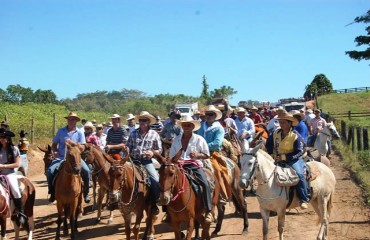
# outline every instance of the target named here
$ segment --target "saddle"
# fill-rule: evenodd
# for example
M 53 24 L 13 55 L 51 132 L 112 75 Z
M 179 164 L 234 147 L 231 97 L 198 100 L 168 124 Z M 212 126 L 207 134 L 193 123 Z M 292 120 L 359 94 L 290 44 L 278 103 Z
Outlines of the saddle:
M 132 163 L 133 165 L 139 173 L 145 183 L 145 184 L 149 189 L 151 184 L 149 177 L 149 176 L 145 167 L 141 163 L 141 162 L 137 160 L 133 160 Z
M 185 167 L 183 168 L 186 176 L 193 190 L 197 196 L 201 196 L 203 192 L 202 186 L 201 185 L 199 181 L 200 181 L 193 172 L 190 165 L 188 164 L 183 166 Z M 212 194 L 215 188 L 215 180 L 211 178 L 211 176 L 212 172 L 210 171 L 205 170 L 204 172 L 205 172 L 207 177 L 207 181 L 210 187 L 211 193 Z

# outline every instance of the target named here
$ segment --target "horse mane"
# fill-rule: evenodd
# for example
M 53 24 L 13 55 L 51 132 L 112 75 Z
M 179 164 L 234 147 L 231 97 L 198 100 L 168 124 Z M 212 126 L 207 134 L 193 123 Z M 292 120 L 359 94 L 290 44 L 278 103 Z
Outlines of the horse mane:
M 264 156 L 264 157 L 272 162 L 276 161 L 271 157 L 273 156 L 270 155 L 265 151 L 261 149 L 257 152 L 260 153 Z

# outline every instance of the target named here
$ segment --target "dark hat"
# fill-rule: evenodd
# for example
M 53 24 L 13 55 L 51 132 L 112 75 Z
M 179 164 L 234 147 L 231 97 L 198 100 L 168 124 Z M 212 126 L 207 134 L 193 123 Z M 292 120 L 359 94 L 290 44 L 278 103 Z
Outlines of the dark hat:
M 175 116 L 174 117 L 179 120 L 181 117 L 182 116 L 174 111 L 172 111 L 171 113 L 170 111 L 169 117 Z
M 20 135 L 24 136 L 28 134 L 25 130 L 21 130 L 19 133 L 19 135 Z
M 13 137 L 15 137 L 15 134 L 12 132 L 8 130 L 1 128 L 0 131 L 0 136 Z
M 7 126 L 5 127 L 9 127 L 9 125 L 6 121 L 2 121 L 1 124 L 2 125 Z

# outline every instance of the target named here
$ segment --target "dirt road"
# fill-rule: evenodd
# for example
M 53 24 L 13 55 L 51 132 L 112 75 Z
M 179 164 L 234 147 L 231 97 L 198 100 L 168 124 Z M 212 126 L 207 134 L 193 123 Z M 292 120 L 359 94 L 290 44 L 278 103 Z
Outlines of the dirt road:
M 360 188 L 351 180 L 349 172 L 343 168 L 338 155 L 332 155 L 332 168 L 337 180 L 336 192 L 334 196 L 334 207 L 330 218 L 329 233 L 329 239 L 370 239 L 370 210 L 362 206 L 361 202 L 362 200 Z M 55 238 L 56 224 L 56 208 L 55 203 L 49 204 L 47 200 L 47 191 L 46 178 L 43 174 L 43 165 L 41 152 L 33 151 L 30 155 L 30 178 L 35 184 L 37 191 L 37 197 L 35 208 L 36 229 L 34 233 L 34 239 L 43 240 Z M 247 197 L 249 217 L 249 233 L 247 237 L 240 235 L 242 228 L 242 218 L 233 215 L 234 209 L 231 205 L 227 205 L 227 212 L 223 226 L 219 236 L 214 239 L 228 239 L 232 240 L 247 239 L 262 239 L 262 225 L 258 203 L 256 197 L 250 196 Z M 96 225 L 94 222 L 96 215 L 96 211 L 91 211 L 91 203 L 86 208 L 87 212 L 79 221 L 79 228 L 78 239 L 99 239 L 103 240 L 118 239 L 125 239 L 124 233 L 123 220 L 118 210 L 115 211 L 114 224 L 106 226 L 108 211 L 103 211 L 103 219 L 101 223 Z M 316 239 L 319 228 L 316 224 L 316 215 L 311 206 L 307 211 L 293 210 L 286 216 L 285 233 L 285 239 Z M 174 236 L 167 224 L 157 221 L 156 226 L 156 239 L 173 239 Z M 277 226 L 277 216 L 270 217 L 269 239 L 278 239 Z M 8 237 L 14 238 L 14 234 L 11 226 L 9 226 Z M 21 236 L 25 237 L 25 232 L 23 231 Z

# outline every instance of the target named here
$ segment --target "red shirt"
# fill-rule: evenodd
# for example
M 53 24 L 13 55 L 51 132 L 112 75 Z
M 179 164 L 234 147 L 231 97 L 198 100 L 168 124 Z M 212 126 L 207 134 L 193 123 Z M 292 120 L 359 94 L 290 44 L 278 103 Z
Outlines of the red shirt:
M 252 115 L 254 114 L 250 114 L 248 117 L 252 119 L 255 125 L 256 124 L 264 122 L 262 121 L 262 117 L 258 114 Z

